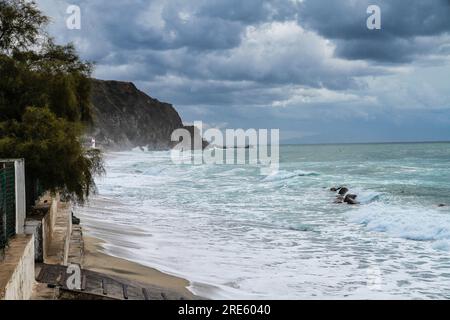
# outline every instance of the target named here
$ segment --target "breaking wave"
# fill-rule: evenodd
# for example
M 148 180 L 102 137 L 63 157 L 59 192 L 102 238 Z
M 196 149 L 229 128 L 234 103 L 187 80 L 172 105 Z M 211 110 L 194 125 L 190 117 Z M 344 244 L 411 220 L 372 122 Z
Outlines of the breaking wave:
M 351 222 L 364 225 L 369 231 L 382 232 L 386 233 L 391 236 L 410 240 L 421 241 L 441 241 L 434 243 L 434 247 L 441 249 L 450 249 L 450 245 L 443 245 L 442 241 L 445 241 L 450 240 L 450 218 L 449 214 L 438 210 L 418 207 L 389 205 L 381 202 L 376 202 L 363 206 L 347 214 Z
M 269 182 L 286 180 L 299 177 L 305 177 L 318 176 L 321 174 L 314 172 L 310 172 L 301 170 L 297 170 L 292 172 L 288 171 L 281 170 L 275 172 L 263 179 L 263 181 Z

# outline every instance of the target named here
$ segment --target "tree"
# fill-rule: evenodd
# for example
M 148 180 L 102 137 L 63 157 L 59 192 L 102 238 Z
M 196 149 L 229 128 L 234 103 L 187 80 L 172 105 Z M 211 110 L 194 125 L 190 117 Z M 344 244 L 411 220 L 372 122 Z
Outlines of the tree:
M 27 177 L 31 182 L 33 188 L 38 180 L 41 188 L 54 192 L 61 192 L 79 202 L 84 202 L 95 189 L 94 175 L 103 173 L 102 157 L 99 150 L 84 150 L 78 139 L 82 135 L 83 127 L 80 123 L 57 117 L 49 108 L 27 107 L 20 122 L 16 120 L 0 123 L 0 153 L 12 158 L 26 158 Z
M 45 190 L 63 193 L 72 200 L 83 203 L 95 189 L 94 175 L 103 173 L 102 155 L 100 151 L 85 149 L 81 142 L 85 126 L 91 121 L 90 84 L 92 65 L 80 59 L 73 45 L 58 45 L 42 31 L 49 19 L 38 10 L 34 2 L 22 0 L 0 0 L 0 158 L 26 158 L 26 177 L 29 202 L 34 202 L 38 184 Z
M 0 50 L 4 52 L 19 49 L 17 50 L 28 48 L 29 46 L 37 44 L 39 39 L 39 34 L 43 32 L 43 27 L 48 23 L 49 19 L 38 10 L 34 2 L 23 0 L 0 0 Z
M 47 106 L 57 115 L 73 121 L 82 121 L 87 123 L 92 120 L 90 99 L 91 83 L 90 77 L 92 68 L 91 63 L 80 61 L 72 44 L 61 46 L 55 45 L 50 38 L 42 46 L 38 52 L 32 51 L 15 51 L 10 55 L 0 54 L 0 72 L 2 76 L 0 80 L 0 121 L 13 118 L 19 120 L 27 106 Z

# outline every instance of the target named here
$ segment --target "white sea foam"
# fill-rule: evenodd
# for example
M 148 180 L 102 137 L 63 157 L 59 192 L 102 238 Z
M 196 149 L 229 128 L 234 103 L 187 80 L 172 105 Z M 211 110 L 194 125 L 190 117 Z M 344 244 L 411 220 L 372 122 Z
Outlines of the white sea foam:
M 409 206 L 400 206 L 378 202 L 366 206 L 362 206 L 358 209 L 351 212 L 348 215 L 351 221 L 365 225 L 367 229 L 371 231 L 384 232 L 392 236 L 411 240 L 422 241 L 450 240 L 450 214 L 441 212 L 438 210 L 421 208 Z
M 362 163 L 310 161 L 314 154 L 308 155 L 299 147 L 301 152 L 294 153 L 291 161 L 282 163 L 282 169 L 265 178 L 261 177 L 257 166 L 210 166 L 176 165 L 170 161 L 170 152 L 148 152 L 139 150 L 109 154 L 107 160 L 107 177 L 97 180 L 101 198 L 95 198 L 88 208 L 80 209 L 78 213 L 89 232 L 107 241 L 106 249 L 109 253 L 147 265 L 191 280 L 191 291 L 210 298 L 235 299 L 319 299 L 354 298 L 358 299 L 379 298 L 443 298 L 450 294 L 443 289 L 445 283 L 450 284 L 450 278 L 444 270 L 450 266 L 446 261 L 450 244 L 450 222 L 448 209 L 433 209 L 431 204 L 418 201 L 414 203 L 398 194 L 394 197 L 386 190 L 391 186 L 414 186 L 408 172 L 398 173 L 398 166 L 391 161 L 382 167 L 392 170 L 381 176 L 379 169 L 371 176 L 364 171 L 365 167 L 375 167 L 376 163 Z M 329 191 L 329 186 L 347 184 L 362 204 L 354 207 L 333 204 L 334 194 Z M 373 270 L 380 275 L 380 288 L 369 287 Z M 308 163 L 298 163 L 300 158 L 308 159 Z
M 433 243 L 433 248 L 436 250 L 446 251 L 450 251 L 450 240 L 439 240 Z
M 352 188 L 350 192 L 356 194 L 357 196 L 357 200 L 362 204 L 369 204 L 375 201 L 378 201 L 383 195 L 384 194 L 376 191 L 368 190 L 356 187 L 357 188 Z
M 285 180 L 298 177 L 318 176 L 320 174 L 319 173 L 300 170 L 291 171 L 279 170 L 281 171 L 276 171 L 271 174 L 263 179 L 263 181 L 270 182 L 276 181 Z

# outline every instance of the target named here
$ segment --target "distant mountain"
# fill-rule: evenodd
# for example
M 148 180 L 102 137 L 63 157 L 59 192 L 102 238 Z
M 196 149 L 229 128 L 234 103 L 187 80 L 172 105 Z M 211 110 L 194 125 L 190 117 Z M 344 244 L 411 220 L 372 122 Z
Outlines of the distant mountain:
M 104 149 L 113 150 L 124 150 L 136 147 L 147 147 L 153 150 L 163 150 L 170 149 L 174 145 L 171 141 L 171 135 L 174 130 L 184 127 L 181 119 L 178 113 L 171 104 L 161 102 L 149 96 L 136 88 L 135 84 L 127 82 L 94 80 L 92 82 L 92 99 L 94 118 L 94 124 L 89 133 L 89 136 L 95 137 L 98 145 Z

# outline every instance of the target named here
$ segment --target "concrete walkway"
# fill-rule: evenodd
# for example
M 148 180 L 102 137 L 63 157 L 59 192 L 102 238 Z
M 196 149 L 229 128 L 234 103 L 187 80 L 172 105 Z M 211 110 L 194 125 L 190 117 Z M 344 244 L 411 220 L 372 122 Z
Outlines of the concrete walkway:
M 79 225 L 73 225 L 72 228 L 72 232 L 70 240 L 69 249 L 69 253 L 68 260 L 69 264 L 77 264 L 82 266 L 84 262 L 84 244 L 82 227 Z
M 69 204 L 62 202 L 58 202 L 55 223 L 44 261 L 46 264 L 66 266 L 69 263 L 70 249 L 72 230 L 71 207 Z M 36 283 L 33 291 L 32 300 L 56 300 L 59 294 L 58 290 L 54 287 L 48 287 L 47 284 L 40 283 Z M 41 270 L 42 264 L 36 264 L 35 273 L 36 277 L 40 274 Z M 57 201 L 54 198 L 53 201 Z M 75 260 L 74 257 L 71 258 Z
M 68 260 L 70 244 L 70 238 L 72 233 L 72 229 L 71 208 L 69 204 L 61 202 L 59 202 L 57 211 L 55 224 L 51 241 L 45 259 L 45 263 L 50 264 L 68 265 Z

